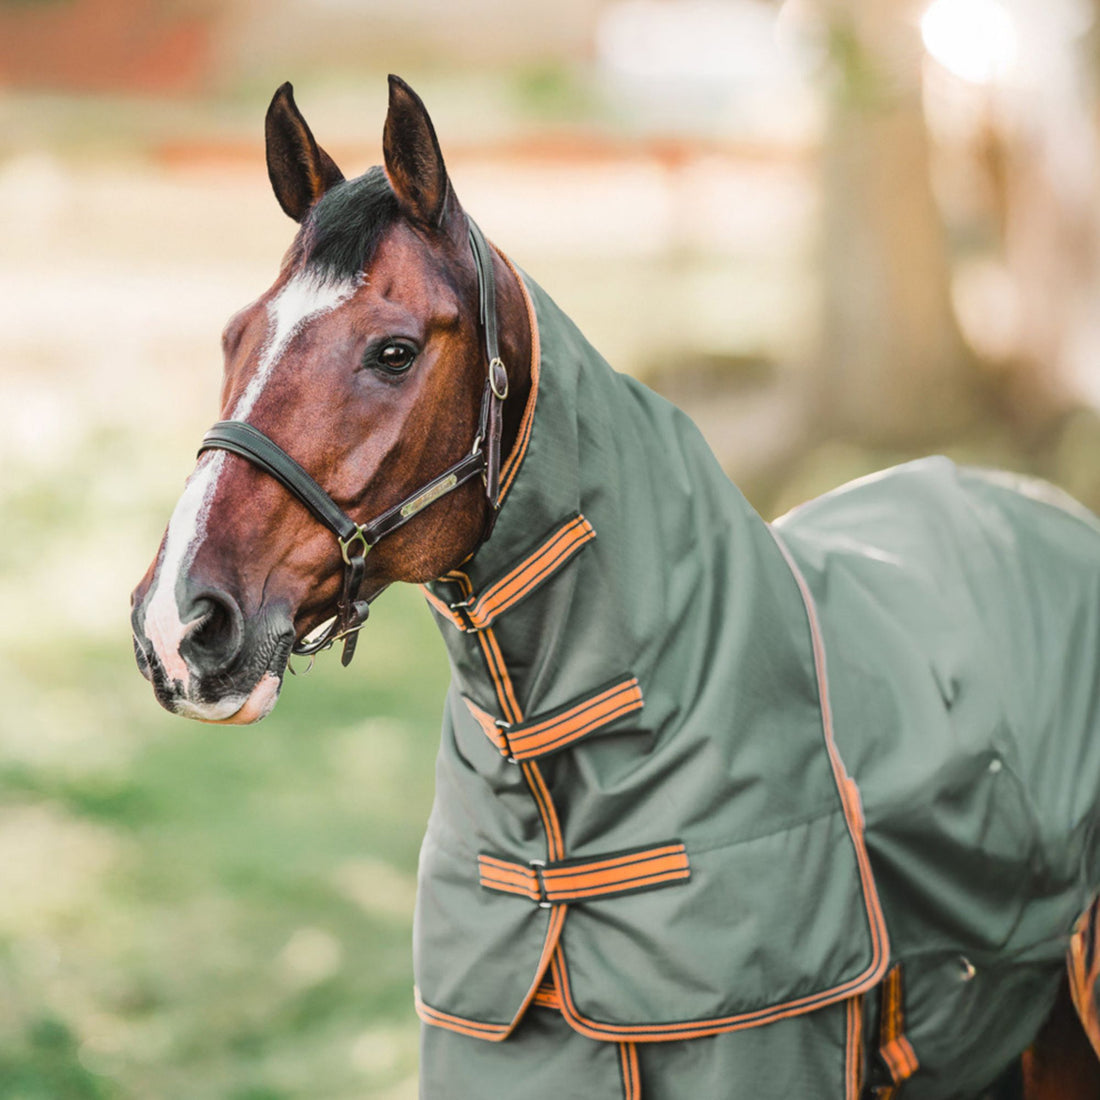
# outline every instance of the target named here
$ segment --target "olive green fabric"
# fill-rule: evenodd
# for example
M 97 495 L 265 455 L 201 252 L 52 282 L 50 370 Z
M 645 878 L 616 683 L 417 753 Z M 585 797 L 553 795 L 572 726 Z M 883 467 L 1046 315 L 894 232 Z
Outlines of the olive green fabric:
M 541 762 L 563 828 L 566 856 L 579 859 L 680 839 L 687 846 L 692 878 L 647 892 L 571 905 L 561 940 L 578 1011 L 604 1024 L 648 1025 L 723 1018 L 811 997 L 857 979 L 875 964 L 856 858 L 825 747 L 807 614 L 796 583 L 769 530 L 723 473 L 699 433 L 684 414 L 631 379 L 615 374 L 546 296 L 533 286 L 541 346 L 540 381 L 530 445 L 491 538 L 467 566 L 476 593 L 504 575 L 578 511 L 593 524 L 597 537 L 526 600 L 500 615 L 493 627 L 525 716 L 533 719 L 630 672 L 639 679 L 643 709 Z M 525 863 L 549 854 L 537 810 L 520 769 L 504 760 L 462 703 L 463 694 L 495 716 L 502 716 L 478 640 L 439 616 L 453 669 L 437 769 L 436 799 L 422 851 L 415 937 L 416 977 L 421 998 L 435 1010 L 482 1022 L 507 1024 L 518 1010 L 536 973 L 549 913 L 525 899 L 479 888 L 476 859 L 481 851 Z M 435 583 L 434 593 L 451 601 L 462 595 L 454 585 Z
M 890 932 L 893 957 L 905 965 L 907 1030 L 923 1068 L 904 1093 L 915 1098 L 965 1095 L 1026 1046 L 1054 1002 L 1072 924 L 1100 885 L 1100 521 L 1070 499 L 1041 483 L 958 469 L 941 457 L 909 464 L 821 498 L 795 511 L 777 526 L 815 593 L 826 641 L 831 698 L 840 753 L 859 783 L 867 824 L 867 841 Z
M 845 1093 L 845 1007 L 840 1005 L 747 1031 L 725 1033 L 708 1039 L 637 1045 L 642 1100 L 760 1100 L 771 1096 L 801 1100 L 843 1100 Z M 618 1044 L 590 1040 L 572 1031 L 556 1011 L 533 1008 L 510 1040 L 502 1044 L 487 1043 L 436 1028 L 425 1028 L 421 1037 L 420 1096 L 428 1100 L 624 1100 Z
M 618 1044 L 590 1040 L 572 1031 L 556 1011 L 536 1008 L 529 1012 L 511 1039 L 504 1043 L 489 1043 L 431 1026 L 422 1030 L 419 1066 L 419 1093 L 424 1100 L 512 1100 L 622 1100 L 624 1094 Z
M 532 285 L 542 347 L 539 393 L 530 445 L 491 539 L 467 566 L 476 593 L 500 578 L 578 511 L 595 526 L 596 540 L 492 625 L 526 719 L 546 713 L 630 672 L 642 684 L 643 709 L 539 762 L 561 818 L 568 857 L 592 857 L 682 839 L 692 862 L 690 882 L 570 906 L 561 940 L 578 1011 L 597 1022 L 641 1026 L 755 1013 L 855 981 L 875 963 L 866 900 L 827 755 L 807 615 L 794 577 L 769 530 L 730 483 L 687 418 L 634 381 L 613 373 L 548 298 Z M 820 617 L 837 745 L 862 797 L 869 854 L 889 933 L 890 962 L 905 966 L 905 1031 L 921 1065 L 903 1093 L 914 1100 L 972 1096 L 1027 1044 L 1053 1002 L 1073 921 L 1100 887 L 1100 521 L 1045 488 L 1004 481 L 933 459 L 899 468 L 829 495 L 780 520 L 775 532 L 804 573 Z M 416 982 L 427 1006 L 466 1019 L 506 1026 L 519 1010 L 537 969 L 549 911 L 477 885 L 477 856 L 483 851 L 520 862 L 547 857 L 545 833 L 521 770 L 502 759 L 461 699 L 502 717 L 478 641 L 439 615 L 453 670 L 437 770 L 437 796 L 422 851 L 415 935 Z M 676 1081 L 671 1065 L 694 1049 L 736 1051 L 747 1083 L 728 1095 L 841 1097 L 844 1083 L 809 1089 L 768 1078 L 762 1067 L 781 1048 L 793 1051 L 781 1074 L 815 1073 L 819 1038 L 842 1065 L 841 1005 L 712 1039 L 643 1046 L 643 1080 Z M 561 1018 L 535 1008 L 540 1018 L 500 1045 L 428 1030 L 429 1075 L 470 1051 L 471 1064 L 542 1047 L 524 1036 L 568 1026 Z M 660 1084 L 650 1096 L 726 1095 Z M 614 1044 L 598 1045 L 584 1057 L 614 1067 Z M 456 586 L 439 582 L 431 590 L 446 601 L 462 598 Z

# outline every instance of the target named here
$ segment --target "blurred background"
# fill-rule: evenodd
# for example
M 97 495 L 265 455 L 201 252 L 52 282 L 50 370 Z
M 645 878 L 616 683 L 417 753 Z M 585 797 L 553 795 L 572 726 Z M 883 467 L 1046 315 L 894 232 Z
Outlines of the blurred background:
M 190 725 L 161 713 L 130 659 L 127 595 L 152 556 L 203 431 L 216 417 L 223 321 L 272 282 L 293 228 L 269 194 L 260 135 L 271 91 L 289 78 L 314 132 L 350 176 L 379 161 L 388 70 L 407 77 L 431 109 L 458 195 L 491 237 L 546 286 L 617 368 L 641 377 L 695 415 L 728 470 L 766 517 L 866 471 L 930 451 L 1044 475 L 1100 509 L 1100 0 L 562 0 L 552 5 L 424 0 L 0 0 L 0 376 L 6 427 L 0 435 L 0 607 L 0 1098 L 408 1099 L 416 1095 L 416 1025 L 411 1006 L 410 933 L 417 847 L 428 808 L 446 661 L 416 592 L 387 594 L 347 672 L 331 656 L 288 684 L 274 716 L 253 729 Z

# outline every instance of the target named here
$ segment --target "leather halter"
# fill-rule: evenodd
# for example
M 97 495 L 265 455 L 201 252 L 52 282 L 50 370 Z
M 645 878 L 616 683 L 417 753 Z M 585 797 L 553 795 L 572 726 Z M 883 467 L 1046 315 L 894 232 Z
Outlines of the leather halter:
M 366 524 L 357 524 L 291 456 L 260 430 L 243 420 L 218 421 L 205 435 L 198 453 L 213 449 L 225 450 L 243 457 L 284 485 L 313 515 L 336 535 L 345 567 L 336 615 L 318 636 L 295 641 L 292 653 L 310 655 L 343 639 L 342 665 L 348 665 L 354 655 L 358 633 L 369 615 L 369 601 L 357 599 L 364 576 L 367 552 L 382 538 L 395 531 L 427 507 L 478 475 L 483 475 L 489 512 L 482 542 L 491 531 L 500 502 L 500 452 L 504 402 L 508 395 L 508 375 L 499 354 L 495 283 L 491 252 L 481 230 L 467 217 L 470 243 L 478 276 L 480 320 L 483 328 L 488 369 L 481 405 L 478 428 L 470 451 L 460 461 Z

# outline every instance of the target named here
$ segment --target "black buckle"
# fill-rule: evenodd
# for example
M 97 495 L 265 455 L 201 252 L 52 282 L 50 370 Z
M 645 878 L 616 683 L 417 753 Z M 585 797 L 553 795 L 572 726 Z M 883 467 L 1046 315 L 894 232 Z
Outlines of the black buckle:
M 537 905 L 541 908 L 552 908 L 552 903 L 548 897 L 544 876 L 545 861 L 537 859 L 532 859 L 528 862 L 535 874 L 536 882 L 539 894 Z
M 464 633 L 476 633 L 479 629 L 474 623 L 469 613 L 469 607 L 472 602 L 472 597 L 464 600 L 448 604 L 450 610 L 460 621 L 458 625 L 460 630 Z
M 513 724 L 503 719 L 496 719 L 495 724 L 499 731 L 507 749 L 506 762 L 517 766 L 519 762 L 511 749 L 510 742 L 508 738 L 508 732 L 512 727 Z

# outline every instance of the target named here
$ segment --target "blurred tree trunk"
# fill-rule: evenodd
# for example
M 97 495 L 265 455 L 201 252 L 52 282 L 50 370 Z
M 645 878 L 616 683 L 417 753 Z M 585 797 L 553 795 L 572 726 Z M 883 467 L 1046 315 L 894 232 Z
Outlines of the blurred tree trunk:
M 1009 99 L 999 130 L 1004 172 L 1003 257 L 1014 291 L 1016 312 L 1014 360 L 1005 372 L 1015 413 L 1029 422 L 1054 421 L 1083 395 L 1100 402 L 1100 384 L 1095 381 L 1100 362 L 1100 199 L 1097 189 L 1100 160 L 1097 137 L 1095 58 L 1089 58 L 1085 43 L 1066 36 L 1057 52 L 1058 60 L 1034 87 Z M 1045 18 L 1056 20 L 1058 7 L 1053 7 Z
M 928 137 L 921 102 L 921 49 L 916 8 L 910 0 L 822 0 L 827 23 L 834 86 L 823 160 L 824 228 L 824 319 L 817 408 L 821 430 L 870 443 L 932 444 L 973 421 L 977 402 L 973 360 L 961 336 L 951 304 L 950 269 L 944 231 L 931 189 Z

